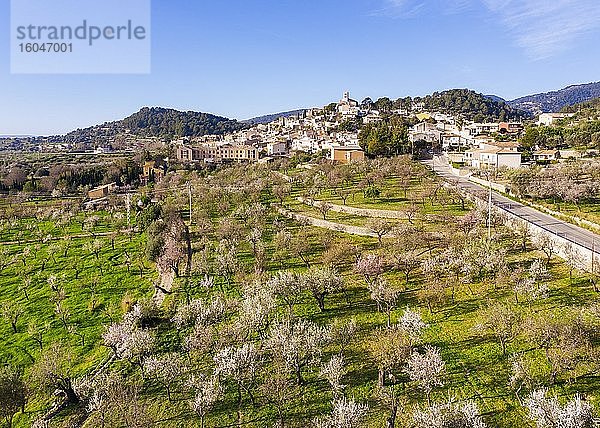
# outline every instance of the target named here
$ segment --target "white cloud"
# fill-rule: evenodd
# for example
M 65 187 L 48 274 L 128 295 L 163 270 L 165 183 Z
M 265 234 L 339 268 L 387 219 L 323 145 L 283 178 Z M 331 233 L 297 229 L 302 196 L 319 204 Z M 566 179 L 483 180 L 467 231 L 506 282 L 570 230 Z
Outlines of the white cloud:
M 584 34 L 600 27 L 600 2 L 596 0 L 483 0 L 484 4 L 493 12 L 498 14 L 501 21 L 506 27 L 518 46 L 522 47 L 533 59 L 543 59 L 554 55 L 569 48 Z
M 425 2 L 410 0 L 385 0 L 385 6 L 381 9 L 375 10 L 371 15 L 379 15 L 390 16 L 394 18 L 408 18 L 417 16 L 425 5 Z
M 462 12 L 466 7 L 482 4 L 497 17 L 517 46 L 521 47 L 532 59 L 544 59 L 555 55 L 568 49 L 574 45 L 580 37 L 600 27 L 600 0 L 450 0 L 444 1 L 432 0 L 428 3 L 434 7 L 442 7 L 445 12 Z M 423 1 L 407 0 L 385 0 L 389 10 L 394 12 L 396 16 L 413 15 L 424 7 Z

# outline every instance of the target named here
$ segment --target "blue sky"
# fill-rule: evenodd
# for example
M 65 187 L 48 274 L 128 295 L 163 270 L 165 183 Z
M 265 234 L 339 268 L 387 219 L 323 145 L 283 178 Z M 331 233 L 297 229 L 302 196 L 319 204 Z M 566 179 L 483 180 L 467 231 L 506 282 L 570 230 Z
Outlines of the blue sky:
M 350 90 L 353 98 L 414 96 L 457 87 L 465 87 L 511 99 L 522 95 L 561 88 L 570 84 L 598 81 L 600 66 L 597 43 L 600 38 L 600 3 L 596 0 L 328 0 L 194 0 L 152 0 L 152 72 L 147 75 L 10 75 L 10 1 L 0 0 L 0 95 L 0 134 L 52 134 L 124 117 L 144 106 L 161 106 L 209 112 L 239 119 L 302 107 L 320 106 L 340 98 L 343 90 Z

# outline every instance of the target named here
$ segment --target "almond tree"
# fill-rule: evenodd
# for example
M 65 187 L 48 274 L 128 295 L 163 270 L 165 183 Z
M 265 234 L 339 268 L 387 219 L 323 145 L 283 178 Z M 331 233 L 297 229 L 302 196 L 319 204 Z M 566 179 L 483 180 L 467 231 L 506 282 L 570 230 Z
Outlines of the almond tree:
M 122 323 L 114 323 L 107 327 L 102 337 L 105 345 L 112 350 L 116 358 L 121 359 L 126 359 L 142 368 L 143 358 L 148 355 L 154 350 L 155 344 L 155 338 L 149 331 L 138 327 L 131 320 L 126 318 Z
M 407 333 L 413 343 L 421 338 L 424 329 L 427 328 L 427 324 L 422 321 L 421 315 L 407 307 L 402 316 L 399 323 L 399 327 Z
M 519 303 L 519 294 L 525 294 L 529 300 L 529 302 L 548 297 L 549 289 L 545 281 L 551 278 L 544 262 L 540 259 L 535 259 L 525 274 L 522 270 L 517 270 L 515 273 L 515 285 L 514 287 L 516 302 Z
M 201 428 L 205 428 L 205 418 L 215 406 L 218 401 L 222 398 L 223 391 L 216 377 L 210 377 L 212 378 L 205 379 L 191 378 L 188 384 L 194 392 L 194 397 L 190 404 L 195 413 L 200 417 Z
M 331 414 L 322 419 L 317 419 L 315 422 L 315 428 L 358 428 L 362 426 L 362 422 L 366 415 L 368 410 L 368 406 L 354 402 L 356 401 L 343 399 L 333 401 L 333 410 Z
M 378 308 L 379 310 L 383 310 L 387 316 L 387 327 L 390 328 L 391 324 L 391 313 L 395 306 L 399 295 L 399 291 L 390 286 L 385 279 L 380 278 L 368 287 L 371 294 L 371 299 L 377 302 Z
M 207 326 L 220 322 L 225 315 L 227 310 L 227 304 L 222 298 L 218 297 L 206 302 L 201 299 L 196 299 L 187 304 L 181 305 L 177 308 L 175 315 L 171 319 L 177 329 L 182 329 L 187 327 L 199 325 Z
M 181 357 L 176 353 L 171 353 L 160 356 L 152 356 L 145 359 L 143 364 L 143 368 L 147 375 L 153 376 L 157 382 L 161 384 L 165 388 L 169 402 L 172 402 L 172 391 L 178 384 L 181 379 L 182 374 L 185 370 L 185 365 Z
M 425 393 L 427 398 L 428 405 L 431 406 L 431 393 L 435 387 L 439 387 L 443 386 L 442 377 L 445 372 L 445 364 L 438 349 L 431 346 L 426 346 L 424 355 L 416 351 L 411 354 L 407 364 L 406 372 L 412 381 L 416 382 Z
M 577 395 L 563 406 L 556 397 L 547 398 L 547 389 L 540 389 L 533 392 L 525 402 L 525 406 L 528 410 L 530 419 L 534 421 L 538 428 L 560 428 L 565 427 L 592 428 L 596 427 L 600 420 L 596 418 L 592 405 L 586 401 L 579 395 Z
M 298 303 L 302 289 L 301 283 L 298 277 L 293 272 L 285 271 L 278 271 L 268 282 L 267 287 L 272 289 L 277 297 L 279 297 L 285 304 L 287 306 L 289 315 L 292 316 L 294 305 Z
M 224 278 L 228 286 L 231 286 L 232 279 L 238 265 L 236 254 L 236 248 L 232 241 L 221 240 L 216 250 L 215 259 L 217 273 Z
M 220 379 L 230 380 L 236 384 L 237 394 L 238 419 L 242 416 L 240 415 L 244 390 L 249 396 L 254 403 L 254 397 L 252 393 L 252 389 L 255 385 L 257 376 L 261 363 L 259 354 L 254 344 L 247 343 L 240 347 L 226 347 L 214 356 L 215 368 L 215 375 Z
M 325 327 L 321 327 L 308 320 L 300 319 L 294 321 L 288 320 L 275 324 L 271 329 L 269 338 L 267 342 L 269 348 L 278 360 L 282 362 L 286 367 L 290 371 L 295 375 L 298 385 L 304 384 L 304 378 L 302 374 L 303 369 L 318 362 L 322 354 L 324 345 L 329 341 L 330 335 L 330 330 Z
M 341 394 L 346 386 L 342 384 L 342 379 L 347 373 L 344 359 L 342 354 L 336 354 L 325 364 L 322 366 L 320 374 L 328 381 L 332 389 L 335 398 L 339 398 Z
M 244 292 L 239 311 L 240 315 L 240 320 L 243 324 L 245 330 L 249 332 L 255 331 L 259 333 L 260 337 L 264 338 L 267 330 L 272 320 L 274 312 L 276 308 L 276 300 L 274 290 L 268 286 L 270 283 L 264 284 L 260 281 L 255 281 L 244 286 Z
M 325 300 L 326 296 L 342 289 L 343 285 L 343 281 L 336 271 L 336 270 L 330 267 L 320 267 L 318 268 L 312 268 L 301 276 L 300 280 L 303 289 L 310 291 L 318 306 L 321 312 L 325 311 Z
M 375 254 L 364 254 L 357 260 L 354 267 L 354 271 L 362 275 L 366 281 L 367 285 L 371 285 L 383 274 L 385 265 L 385 261 L 383 257 Z
M 479 410 L 475 404 L 471 402 L 467 402 L 459 404 L 451 400 L 446 403 L 436 403 L 425 408 L 417 407 L 413 414 L 413 426 L 416 428 L 445 428 L 449 427 L 472 428 L 487 428 L 480 415 Z

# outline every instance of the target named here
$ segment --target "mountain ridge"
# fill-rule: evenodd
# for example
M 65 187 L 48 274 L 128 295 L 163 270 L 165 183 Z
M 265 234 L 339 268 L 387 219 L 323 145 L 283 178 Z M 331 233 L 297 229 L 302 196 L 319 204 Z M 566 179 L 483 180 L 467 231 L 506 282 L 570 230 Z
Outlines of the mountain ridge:
M 538 115 L 541 113 L 555 113 L 560 111 L 566 107 L 568 107 L 595 99 L 600 97 L 600 82 L 593 82 L 589 83 L 569 85 L 563 89 L 524 96 L 508 102 L 507 103 L 514 108 L 527 111 L 534 115 Z

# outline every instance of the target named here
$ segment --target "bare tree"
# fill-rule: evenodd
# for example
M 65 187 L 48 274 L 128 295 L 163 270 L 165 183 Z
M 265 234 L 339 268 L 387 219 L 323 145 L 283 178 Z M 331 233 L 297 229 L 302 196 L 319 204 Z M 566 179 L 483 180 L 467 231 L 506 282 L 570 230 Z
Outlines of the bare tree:
M 279 200 L 281 205 L 284 205 L 285 199 L 290 195 L 292 190 L 291 185 L 287 184 L 280 184 L 273 186 L 272 190 L 275 197 Z
M 326 201 L 323 201 L 318 203 L 317 202 L 316 206 L 322 215 L 324 220 L 326 220 L 328 212 L 332 210 L 333 206 L 332 204 Z
M 17 325 L 19 320 L 24 313 L 24 310 L 21 305 L 15 302 L 4 302 L 1 307 L 1 312 L 2 316 L 11 326 L 13 333 L 17 334 L 18 330 Z
M 579 249 L 575 247 L 572 243 L 566 243 L 563 247 L 563 253 L 565 257 L 565 261 L 569 269 L 569 278 L 572 283 L 574 269 L 575 270 L 583 270 L 585 267 L 585 258 Z
M 27 387 L 20 373 L 10 366 L 0 367 L 0 420 L 4 420 L 7 425 L 10 428 L 12 425 L 14 415 L 19 411 L 24 412 L 27 401 L 28 393 Z
M 367 228 L 377 235 L 379 246 L 382 246 L 382 241 L 383 237 L 389 234 L 393 229 L 393 224 L 388 221 L 383 219 L 376 218 L 371 220 L 370 219 Z
M 521 315 L 518 310 L 514 307 L 502 302 L 498 302 L 491 305 L 485 310 L 483 323 L 479 326 L 483 331 L 487 331 L 497 340 L 500 345 L 503 355 L 506 355 L 507 349 L 507 345 L 513 341 L 521 331 L 521 326 L 522 322 Z
M 551 262 L 552 256 L 556 254 L 557 250 L 557 246 L 553 238 L 548 235 L 549 234 L 543 233 L 534 236 L 534 246 L 545 254 L 547 258 L 546 262 L 549 264 Z
M 80 397 L 76 392 L 73 385 L 73 369 L 76 363 L 71 353 L 66 346 L 59 344 L 54 344 L 45 351 L 36 362 L 32 370 L 32 377 L 38 387 L 42 390 L 53 391 L 58 390 L 64 399 L 64 404 L 78 404 L 80 401 Z
M 392 328 L 392 329 L 377 330 L 367 343 L 369 353 L 376 364 L 378 368 L 378 387 L 384 387 L 386 375 L 392 370 L 401 368 L 404 364 L 409 356 L 411 351 L 411 346 L 410 339 L 406 333 L 399 329 Z

